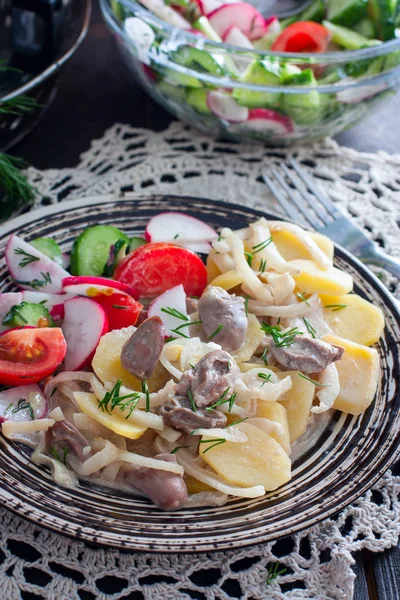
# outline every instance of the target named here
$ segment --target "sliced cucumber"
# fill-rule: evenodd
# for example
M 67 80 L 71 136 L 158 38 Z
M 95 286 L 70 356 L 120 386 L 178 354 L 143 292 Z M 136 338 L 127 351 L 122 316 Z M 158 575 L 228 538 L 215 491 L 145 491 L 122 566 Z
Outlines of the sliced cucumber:
M 218 55 L 214 55 L 204 50 L 185 45 L 170 54 L 171 59 L 176 63 L 195 71 L 202 73 L 208 73 L 217 76 L 221 76 L 226 74 L 226 70 L 224 60 L 224 58 Z
M 101 276 L 107 263 L 111 246 L 115 244 L 119 239 L 123 239 L 127 243 L 129 243 L 129 238 L 123 234 L 120 230 L 112 226 L 99 225 L 90 227 L 80 234 L 73 244 L 71 255 L 71 271 L 73 275 Z
M 350 29 L 332 23 L 328 21 L 323 21 L 323 25 L 332 33 L 332 41 L 342 47 L 349 50 L 355 50 L 367 47 L 378 45 L 382 42 L 378 40 L 371 40 Z
M 111 0 L 111 9 L 115 16 L 117 20 L 121 22 L 124 20 L 125 16 L 125 11 L 123 7 L 121 2 L 118 0 Z
M 368 3 L 368 0 L 329 0 L 327 15 L 327 20 L 339 25 L 342 25 L 346 27 L 350 27 L 364 16 L 365 16 Z
M 296 124 L 303 125 L 308 125 L 316 123 L 321 120 L 320 108 L 321 104 L 320 95 L 317 90 L 313 90 L 305 94 L 284 94 L 282 107 L 285 113 L 289 115 Z M 311 69 L 305 69 L 300 73 L 289 76 L 285 81 L 285 85 L 301 86 L 305 85 L 309 87 L 312 86 L 317 86 L 317 81 L 313 72 Z
M 271 86 L 280 85 L 280 70 L 278 65 L 272 61 L 264 60 L 256 60 L 251 63 L 239 78 L 239 81 L 251 84 Z M 233 91 L 233 96 L 237 103 L 248 108 L 275 108 L 279 106 L 281 98 L 281 94 L 279 93 L 254 91 L 242 88 L 235 88 Z
M 131 238 L 129 244 L 129 252 L 131 252 L 137 248 L 142 246 L 146 244 L 147 243 L 145 239 L 141 237 L 140 237 L 135 236 Z
M 201 32 L 209 39 L 216 42 L 221 42 L 223 41 L 211 25 L 207 17 L 201 16 L 192 23 L 192 27 L 197 30 Z
M 371 19 L 365 17 L 353 26 L 354 31 L 367 38 L 372 39 L 376 38 L 377 34 L 375 26 Z
M 53 239 L 49 238 L 38 238 L 30 242 L 31 245 L 61 266 L 62 266 L 62 254 L 61 250 L 59 246 Z
M 395 38 L 395 11 L 392 0 L 369 0 L 368 7 L 368 11 L 375 25 L 379 38 L 384 41 L 385 41 Z
M 298 67 L 289 63 L 286 63 L 282 65 L 281 70 L 281 83 L 285 83 L 292 75 L 296 75 L 301 74 L 302 70 Z
M 208 91 L 204 89 L 194 88 L 188 88 L 186 91 L 186 101 L 193 107 L 195 111 L 201 114 L 210 114 L 211 112 L 207 104 L 207 97 Z
M 325 5 L 323 0 L 316 0 L 301 13 L 297 19 L 299 21 L 309 21 L 320 22 L 324 19 L 325 15 Z
M 373 59 L 368 59 L 360 60 L 356 62 L 350 63 L 345 66 L 345 70 L 346 74 L 352 77 L 372 76 L 380 73 L 384 68 L 385 61 L 385 57 L 381 56 Z
M 116 269 L 120 263 L 126 256 L 129 247 L 127 242 L 123 238 L 116 240 L 116 243 L 111 246 L 108 259 L 102 275 L 106 277 L 112 277 Z
M 46 308 L 41 304 L 22 302 L 21 304 L 13 306 L 5 316 L 2 322 L 3 325 L 10 328 L 28 326 L 39 327 L 53 327 L 55 324 L 47 308 Z
M 155 88 L 165 97 L 169 100 L 180 104 L 185 102 L 186 97 L 185 96 L 185 88 L 177 84 L 173 85 L 164 80 L 162 80 L 156 84 Z

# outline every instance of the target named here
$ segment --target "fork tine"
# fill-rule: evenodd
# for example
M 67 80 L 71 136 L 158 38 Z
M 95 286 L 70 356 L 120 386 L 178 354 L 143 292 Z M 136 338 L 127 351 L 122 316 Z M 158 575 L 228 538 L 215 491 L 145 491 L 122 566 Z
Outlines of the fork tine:
M 319 221 L 317 225 L 313 225 L 317 228 L 326 225 L 330 220 L 330 216 L 323 207 L 322 211 L 321 208 L 305 186 L 304 182 L 291 170 L 288 169 L 286 165 L 282 165 L 282 168 L 288 180 L 292 183 L 299 194 L 300 194 L 301 198 L 297 200 L 298 204 L 305 203 L 305 209 L 307 214 L 314 213 Z M 293 189 L 292 194 L 294 200 Z
M 298 198 L 297 194 L 289 186 L 285 180 L 284 176 L 277 167 L 273 174 L 275 178 L 278 182 L 281 187 L 289 198 L 292 203 L 292 207 L 295 206 L 302 217 L 303 222 L 305 223 L 307 227 L 311 226 L 312 228 L 317 229 L 321 226 L 318 220 L 314 218 L 312 211 L 308 209 L 308 206 Z M 292 211 L 288 214 L 290 215 Z
M 280 205 L 283 210 L 284 216 L 290 216 L 293 209 L 293 205 L 286 199 L 285 195 L 273 181 L 270 177 L 265 174 L 262 174 L 262 177 L 267 186 L 270 190 Z
M 324 194 L 314 182 L 312 178 L 308 174 L 299 164 L 294 158 L 289 161 L 293 167 L 299 177 L 307 187 L 312 193 L 319 201 L 324 207 L 328 213 L 334 220 L 343 216 L 341 212 L 337 209 L 333 202 Z

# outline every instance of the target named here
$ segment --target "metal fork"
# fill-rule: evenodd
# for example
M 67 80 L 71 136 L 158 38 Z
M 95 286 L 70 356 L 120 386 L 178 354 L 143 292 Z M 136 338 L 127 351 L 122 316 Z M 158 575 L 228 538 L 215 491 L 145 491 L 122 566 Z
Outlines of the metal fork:
M 313 179 L 299 164 L 296 160 L 292 159 L 287 165 L 283 164 L 267 174 L 263 174 L 263 179 L 286 214 L 292 218 L 294 205 L 304 224 L 329 237 L 365 263 L 382 267 L 400 280 L 400 260 L 390 256 L 382 250 L 366 236 L 362 230 L 355 225 L 339 211 L 327 195 L 318 187 Z

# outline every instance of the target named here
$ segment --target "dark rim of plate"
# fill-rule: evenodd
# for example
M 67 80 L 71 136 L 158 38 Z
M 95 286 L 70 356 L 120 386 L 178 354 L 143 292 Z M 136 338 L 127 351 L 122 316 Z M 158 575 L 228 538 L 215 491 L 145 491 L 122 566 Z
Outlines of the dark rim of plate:
M 91 485 L 85 485 L 73 490 L 63 488 L 54 483 L 47 472 L 29 461 L 29 454 L 19 446 L 0 437 L 0 503 L 36 524 L 64 534 L 102 546 L 134 551 L 188 553 L 231 549 L 278 539 L 311 526 L 337 513 L 367 491 L 399 456 L 400 396 L 397 386 L 400 381 L 399 341 L 400 331 L 400 313 L 389 293 L 375 276 L 343 248 L 336 247 L 335 264 L 354 276 L 356 292 L 371 300 L 384 311 L 386 322 L 385 334 L 377 346 L 381 361 L 382 376 L 375 401 L 359 418 L 335 411 L 325 431 L 313 448 L 294 465 L 292 480 L 277 490 L 257 499 L 232 499 L 224 506 L 186 509 L 168 513 L 158 510 L 146 500 Z M 274 219 L 282 217 L 233 204 L 192 197 L 156 196 L 117 200 L 115 195 L 77 200 L 23 215 L 5 224 L 0 239 L 0 251 L 4 251 L 7 237 L 14 232 L 27 239 L 54 235 L 64 249 L 69 249 L 73 238 L 86 226 L 98 223 L 118 225 L 131 235 L 142 233 L 149 217 L 163 211 L 182 211 L 206 221 L 215 227 L 228 226 L 239 228 L 262 216 Z M 0 264 L 0 287 L 4 292 L 13 289 L 3 260 Z

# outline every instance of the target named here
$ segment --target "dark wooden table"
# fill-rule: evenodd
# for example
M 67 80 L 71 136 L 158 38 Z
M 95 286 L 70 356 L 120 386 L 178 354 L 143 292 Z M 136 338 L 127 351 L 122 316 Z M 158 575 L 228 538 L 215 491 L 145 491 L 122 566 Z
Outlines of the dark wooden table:
M 113 41 L 102 20 L 98 6 L 95 2 L 90 30 L 87 38 L 62 73 L 56 98 L 36 130 L 12 150 L 39 169 L 73 167 L 78 163 L 80 153 L 88 148 L 92 140 L 101 137 L 105 130 L 117 122 L 159 130 L 163 129 L 173 120 L 166 112 L 148 98 L 133 80 L 120 58 Z M 356 557 L 355 571 L 357 575 L 354 600 L 400 600 L 400 551 L 399 547 L 379 554 L 360 552 Z M 399 97 L 393 97 L 379 111 L 356 127 L 337 136 L 338 142 L 361 151 L 375 152 L 379 149 L 392 153 L 400 153 Z

